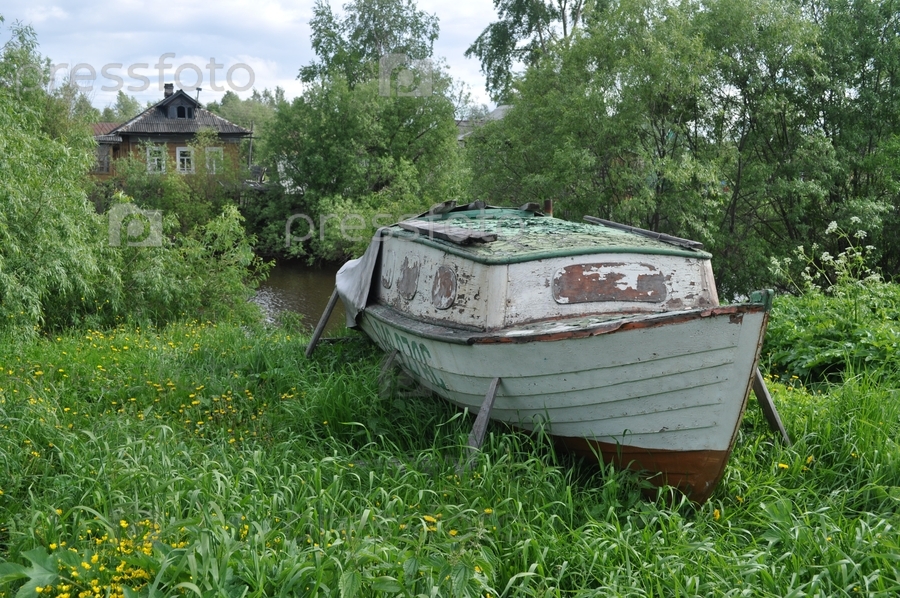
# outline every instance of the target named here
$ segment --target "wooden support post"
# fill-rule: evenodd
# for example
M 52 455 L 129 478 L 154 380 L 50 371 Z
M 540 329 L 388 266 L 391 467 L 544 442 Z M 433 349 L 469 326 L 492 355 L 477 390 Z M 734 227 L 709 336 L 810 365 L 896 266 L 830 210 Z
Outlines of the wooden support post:
M 771 429 L 776 432 L 779 432 L 787 446 L 791 446 L 791 442 L 766 386 L 760 370 L 757 367 L 753 376 L 752 387 L 755 394 L 766 419 Z
M 321 317 L 310 341 L 305 354 L 308 359 L 311 356 L 324 330 L 330 316 L 337 302 L 338 297 L 337 288 L 335 288 Z
M 495 377 L 491 382 L 468 439 L 467 447 L 470 453 L 463 470 L 470 470 L 473 464 L 477 450 L 483 445 L 487 427 L 493 407 L 500 381 L 500 377 Z

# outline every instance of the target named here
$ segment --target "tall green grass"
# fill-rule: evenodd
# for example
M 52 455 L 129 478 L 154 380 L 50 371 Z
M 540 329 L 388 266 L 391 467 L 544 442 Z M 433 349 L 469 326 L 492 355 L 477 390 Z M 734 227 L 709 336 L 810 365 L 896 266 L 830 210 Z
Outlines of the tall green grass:
M 797 378 L 768 380 L 794 445 L 788 449 L 777 442 L 755 405 L 749 408 L 723 482 L 706 505 L 698 507 L 665 490 L 655 499 L 641 498 L 642 481 L 634 475 L 597 467 L 555 452 L 547 439 L 494 426 L 472 472 L 457 469 L 472 419 L 436 399 L 407 392 L 385 392 L 378 379 L 382 356 L 364 337 L 320 346 L 312 360 L 304 358 L 306 339 L 290 328 L 257 328 L 193 322 L 151 331 L 125 327 L 3 343 L 0 353 L 0 555 L 0 596 L 111 596 L 892 596 L 900 592 L 900 401 L 896 368 L 847 369 L 841 383 L 810 390 Z

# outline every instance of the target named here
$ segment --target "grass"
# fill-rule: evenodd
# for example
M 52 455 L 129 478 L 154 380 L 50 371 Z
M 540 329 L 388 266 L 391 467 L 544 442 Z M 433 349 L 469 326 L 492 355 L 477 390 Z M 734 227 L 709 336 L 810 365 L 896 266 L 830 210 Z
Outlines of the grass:
M 641 481 L 631 474 L 595 467 L 554 452 L 548 441 L 494 426 L 474 471 L 459 475 L 457 468 L 472 420 L 440 401 L 403 392 L 379 392 L 378 374 L 382 357 L 365 339 L 321 345 L 312 361 L 304 358 L 306 338 L 290 328 L 250 328 L 194 322 L 153 330 L 82 331 L 33 341 L 8 341 L 0 353 L 0 559 L 0 595 L 72 598 L 95 596 L 577 596 L 894 596 L 900 592 L 900 381 L 894 367 L 845 372 L 841 383 L 809 389 L 797 378 L 767 380 L 794 444 L 788 449 L 776 441 L 755 404 L 750 405 L 724 479 L 709 502 L 700 508 L 663 491 L 656 500 L 641 498 Z

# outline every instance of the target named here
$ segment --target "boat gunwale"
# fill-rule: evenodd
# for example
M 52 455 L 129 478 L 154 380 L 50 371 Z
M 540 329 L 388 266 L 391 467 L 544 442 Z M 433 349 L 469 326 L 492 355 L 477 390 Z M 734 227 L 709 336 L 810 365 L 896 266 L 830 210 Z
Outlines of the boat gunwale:
M 595 323 L 569 330 L 545 332 L 536 331 L 532 334 L 503 335 L 503 331 L 521 330 L 521 327 L 511 327 L 496 331 L 477 332 L 415 319 L 401 313 L 393 307 L 380 304 L 370 305 L 364 312 L 383 323 L 398 328 L 402 331 L 419 337 L 446 343 L 467 345 L 509 343 L 547 342 L 588 337 L 628 330 L 650 328 L 687 322 L 697 319 L 726 315 L 737 316 L 747 313 L 768 312 L 767 305 L 760 303 L 743 303 L 722 306 L 627 316 Z M 575 318 L 558 318 L 557 322 L 590 320 L 590 316 Z

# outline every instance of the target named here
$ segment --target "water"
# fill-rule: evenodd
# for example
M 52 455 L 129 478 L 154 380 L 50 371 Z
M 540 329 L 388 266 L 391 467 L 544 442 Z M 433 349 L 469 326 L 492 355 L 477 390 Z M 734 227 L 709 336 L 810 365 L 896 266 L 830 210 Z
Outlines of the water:
M 267 320 L 274 321 L 281 311 L 291 311 L 301 314 L 307 327 L 313 329 L 318 322 L 327 304 L 333 290 L 338 265 L 328 265 L 318 268 L 308 266 L 301 262 L 280 262 L 270 272 L 268 279 L 261 284 L 253 300 L 263 308 Z M 340 328 L 344 322 L 345 316 L 342 304 L 339 300 L 328 321 L 326 334 Z

